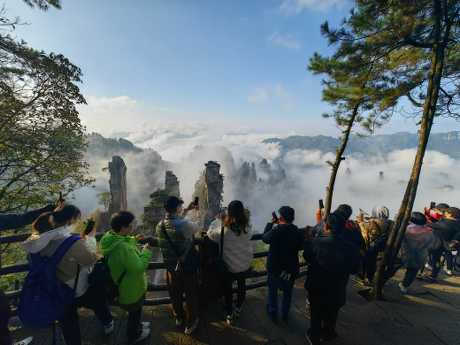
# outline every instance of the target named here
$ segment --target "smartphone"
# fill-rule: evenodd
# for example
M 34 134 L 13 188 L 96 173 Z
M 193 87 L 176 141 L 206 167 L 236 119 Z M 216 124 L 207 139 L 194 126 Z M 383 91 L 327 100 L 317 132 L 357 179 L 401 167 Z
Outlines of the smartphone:
M 319 209 L 324 209 L 324 204 L 323 199 L 320 199 L 319 202 Z
M 85 235 L 89 235 L 93 230 L 95 225 L 95 221 L 91 219 L 88 219 L 86 223 L 86 228 L 85 226 L 84 233 Z
M 278 217 L 275 211 L 273 211 L 272 214 L 272 219 L 276 221 L 278 221 Z
M 434 209 L 436 207 L 436 203 L 433 201 L 431 201 L 430 204 L 430 209 Z

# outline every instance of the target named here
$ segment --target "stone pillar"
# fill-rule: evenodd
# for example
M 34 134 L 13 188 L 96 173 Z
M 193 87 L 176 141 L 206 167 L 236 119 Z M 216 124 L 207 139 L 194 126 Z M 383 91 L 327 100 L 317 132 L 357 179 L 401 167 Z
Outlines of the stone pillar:
M 205 164 L 205 169 L 198 181 L 196 182 L 194 196 L 199 198 L 199 205 L 200 221 L 203 229 L 207 230 L 210 224 L 221 211 L 222 207 L 223 193 L 223 176 L 220 172 L 220 165 L 216 162 L 210 161 Z
M 109 162 L 109 166 L 110 178 L 109 183 L 110 187 L 111 201 L 109 207 L 109 214 L 111 215 L 121 210 L 127 210 L 127 189 L 126 176 L 127 168 L 122 158 L 118 156 L 113 156 L 111 162 Z

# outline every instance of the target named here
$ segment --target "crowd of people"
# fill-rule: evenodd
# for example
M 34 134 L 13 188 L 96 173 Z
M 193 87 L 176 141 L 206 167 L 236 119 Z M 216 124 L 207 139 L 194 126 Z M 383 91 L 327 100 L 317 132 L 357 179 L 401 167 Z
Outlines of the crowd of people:
M 253 261 L 253 247 L 250 214 L 241 201 L 233 200 L 215 219 L 205 232 L 190 214 L 197 211 L 198 203 L 194 202 L 184 209 L 182 200 L 172 196 L 165 202 L 165 217 L 157 226 L 150 239 L 136 233 L 135 215 L 128 211 L 120 211 L 112 216 L 110 226 L 97 243 L 94 222 L 88 221 L 79 237 L 74 234 L 73 225 L 80 221 L 81 213 L 78 208 L 60 201 L 57 206 L 50 206 L 22 215 L 0 215 L 0 229 L 14 229 L 32 223 L 32 234 L 22 245 L 29 258 L 30 272 L 24 283 L 18 314 L 25 325 L 53 325 L 58 321 L 67 345 L 81 345 L 78 309 L 84 307 L 93 310 L 105 335 L 111 334 L 115 327 L 110 305 L 116 303 L 127 312 L 127 340 L 129 344 L 138 344 L 150 336 L 150 322 L 142 322 L 142 312 L 148 285 L 146 273 L 151 259 L 153 246 L 160 247 L 166 269 L 166 278 L 176 327 L 183 327 L 185 335 L 192 335 L 199 326 L 202 301 L 207 295 L 200 292 L 206 279 L 214 279 L 217 283 L 212 285 L 224 302 L 225 322 L 231 326 L 241 313 L 246 298 L 246 280 Z M 310 310 L 310 327 L 306 333 L 307 340 L 314 345 L 337 338 L 336 323 L 340 309 L 345 305 L 347 286 L 350 275 L 357 275 L 365 285 L 372 284 L 378 263 L 382 258 L 393 223 L 387 207 L 375 207 L 370 215 L 360 211 L 355 221 L 351 219 L 353 212 L 351 206 L 344 204 L 325 217 L 321 208 L 317 212 L 316 225 L 300 228 L 295 225 L 295 210 L 288 206 L 280 207 L 265 228 L 262 239 L 269 246 L 266 265 L 268 290 L 266 306 L 267 314 L 274 324 L 288 323 L 293 289 L 300 272 L 299 253 L 303 252 L 303 257 L 307 265 L 305 285 Z M 453 275 L 455 247 L 460 243 L 460 209 L 443 204 L 432 205 L 423 212 L 414 212 L 406 231 L 400 257 L 405 268 L 404 278 L 398 285 L 404 295 L 418 276 L 431 282 L 436 280 L 442 268 L 441 257 L 446 261 L 445 274 Z M 0 290 L 0 342 L 4 345 L 13 343 L 8 331 L 9 308 L 5 295 Z M 46 290 L 53 292 L 54 305 L 41 294 Z M 34 309 L 50 310 L 38 316 Z M 213 266 L 213 270 L 204 269 L 203 265 Z M 234 301 L 234 283 L 237 287 Z M 278 297 L 282 291 L 281 304 Z

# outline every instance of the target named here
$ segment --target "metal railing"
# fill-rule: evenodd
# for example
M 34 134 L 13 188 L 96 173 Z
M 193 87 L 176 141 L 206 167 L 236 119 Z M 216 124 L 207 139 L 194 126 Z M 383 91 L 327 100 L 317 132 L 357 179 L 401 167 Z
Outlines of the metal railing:
M 247 290 L 257 289 L 267 285 L 267 270 L 262 271 L 250 270 L 246 276 L 246 280 L 260 278 L 262 278 L 258 281 L 253 281 L 246 284 Z M 23 273 L 29 270 L 29 264 L 14 264 L 16 265 L 11 265 L 0 267 L 0 277 L 5 275 Z M 28 238 L 29 234 L 22 234 L 18 235 L 13 235 L 0 237 L 0 245 L 15 243 L 19 243 Z M 145 301 L 145 305 L 151 305 L 149 306 L 168 304 L 170 303 L 170 297 L 157 297 L 155 298 L 147 298 Z M 157 292 L 168 291 L 167 285 L 157 285 L 149 282 L 148 287 L 148 292 Z M 148 271 L 153 270 L 162 270 L 166 269 L 166 264 L 163 262 L 151 262 L 148 267 Z M 20 288 L 14 290 L 5 292 L 6 296 L 11 300 L 17 299 L 21 292 Z M 252 259 L 257 259 L 266 258 L 269 251 L 255 252 Z M 257 234 L 252 236 L 251 241 L 262 241 L 262 234 Z M 305 270 L 301 270 L 299 277 L 305 276 Z M 301 267 L 305 267 L 305 263 L 301 263 Z

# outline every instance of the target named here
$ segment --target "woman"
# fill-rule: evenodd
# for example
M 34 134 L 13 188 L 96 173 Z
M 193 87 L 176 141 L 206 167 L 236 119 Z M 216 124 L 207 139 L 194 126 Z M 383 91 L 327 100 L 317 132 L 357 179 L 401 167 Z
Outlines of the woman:
M 366 278 L 365 283 L 370 284 L 372 283 L 376 270 L 378 261 L 382 256 L 384 252 L 390 229 L 393 223 L 393 221 L 389 219 L 389 211 L 387 207 L 383 206 L 379 207 L 374 207 L 372 211 L 372 217 L 366 221 L 358 221 L 364 239 L 366 252 L 364 260 L 365 278 Z
M 220 246 L 223 241 L 223 246 L 221 249 L 222 257 L 225 267 L 223 275 L 226 316 L 226 320 L 229 325 L 233 322 L 234 318 L 238 317 L 245 299 L 246 291 L 245 278 L 245 274 L 250 268 L 253 256 L 253 247 L 251 241 L 251 229 L 249 219 L 249 212 L 244 207 L 242 201 L 234 200 L 228 205 L 228 209 L 226 213 L 222 215 L 221 219 L 216 219 L 211 225 L 206 235 Z M 232 287 L 235 280 L 237 281 L 238 289 L 238 296 L 235 311 L 233 308 L 233 298 Z
M 399 287 L 402 293 L 406 294 L 410 285 L 412 284 L 416 277 L 418 272 L 425 264 L 429 255 L 429 251 L 440 246 L 441 242 L 434 234 L 432 228 L 428 227 L 425 215 L 419 212 L 413 212 L 411 218 L 410 223 L 407 227 L 403 243 L 403 259 L 406 270 L 403 281 L 399 283 Z
M 136 344 L 148 338 L 150 334 L 150 323 L 141 323 L 142 310 L 145 294 L 147 290 L 147 284 L 146 273 L 152 254 L 151 250 L 148 243 L 144 245 L 143 249 L 139 249 L 136 237 L 132 236 L 135 226 L 135 217 L 131 212 L 125 211 L 121 211 L 112 215 L 111 222 L 111 229 L 105 233 L 100 242 L 101 250 L 109 267 L 113 280 L 118 286 L 119 295 L 118 300 L 120 307 L 128 311 L 127 334 L 129 344 Z
M 67 309 L 60 322 L 64 338 L 67 345 L 82 345 L 77 308 L 83 306 L 93 310 L 101 323 L 106 334 L 110 334 L 113 330 L 113 319 L 105 299 L 103 292 L 89 286 L 86 272 L 97 260 L 97 255 L 88 248 L 84 240 L 80 239 L 75 242 L 65 254 L 57 267 L 57 277 L 70 288 L 75 289 L 75 300 Z M 58 210 L 43 214 L 32 223 L 32 235 L 22 244 L 27 253 L 51 257 L 64 241 L 71 236 L 72 226 L 82 217 L 79 209 L 72 205 L 66 205 Z M 78 282 L 74 281 L 78 276 Z

